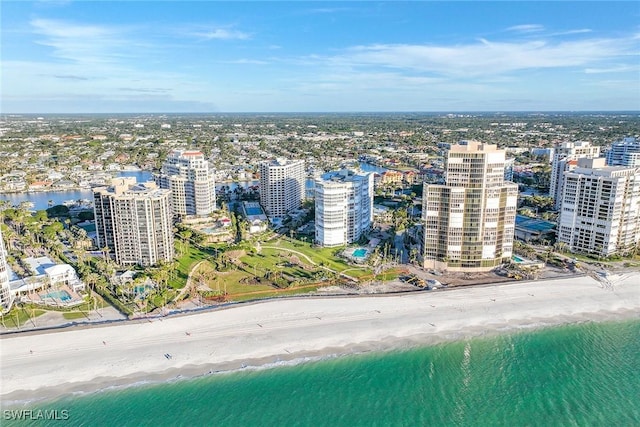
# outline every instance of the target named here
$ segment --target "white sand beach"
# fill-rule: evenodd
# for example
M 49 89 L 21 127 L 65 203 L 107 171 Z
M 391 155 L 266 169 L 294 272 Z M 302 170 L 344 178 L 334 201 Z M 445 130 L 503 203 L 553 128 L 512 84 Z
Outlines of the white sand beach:
M 124 322 L 111 325 L 26 334 L 3 335 L 0 339 L 0 397 L 4 403 L 59 396 L 76 391 L 91 391 L 114 385 L 124 385 L 142 381 L 159 381 L 179 376 L 191 377 L 221 370 L 231 370 L 308 357 L 417 346 L 520 329 L 587 321 L 599 321 L 640 317 L 640 271 L 609 276 L 610 287 L 587 276 L 481 286 L 407 294 L 358 297 L 329 297 L 286 299 L 234 306 L 230 308 L 141 322 Z

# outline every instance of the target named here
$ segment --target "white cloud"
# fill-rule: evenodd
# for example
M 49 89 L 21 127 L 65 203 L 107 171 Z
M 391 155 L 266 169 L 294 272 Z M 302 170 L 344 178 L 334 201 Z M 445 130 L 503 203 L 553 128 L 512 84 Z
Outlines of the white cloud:
M 606 68 L 587 68 L 583 71 L 587 74 L 593 74 L 614 73 L 636 71 L 636 72 L 640 70 L 640 66 L 636 65 L 635 66 L 625 65 L 617 65 L 619 66 L 614 66 Z
M 590 33 L 593 31 L 590 29 L 585 29 L 579 29 L 557 32 L 549 34 L 549 36 L 557 36 L 566 35 L 581 34 Z
M 127 38 L 128 29 L 95 25 L 78 24 L 57 20 L 35 19 L 30 21 L 35 33 L 43 37 L 36 43 L 53 48 L 52 55 L 58 58 L 81 63 L 106 63 L 118 61 L 125 56 L 132 56 L 133 44 L 131 38 Z
M 251 35 L 247 33 L 239 31 L 234 30 L 230 30 L 222 28 L 219 28 L 204 32 L 195 33 L 196 36 L 209 40 L 214 40 L 212 39 L 221 40 L 243 40 L 250 39 Z
M 544 30 L 544 26 L 539 24 L 523 24 L 521 25 L 517 25 L 506 28 L 505 32 L 506 31 L 521 32 L 526 33 L 539 32 Z
M 220 62 L 228 64 L 243 64 L 260 65 L 264 65 L 269 63 L 266 61 L 243 58 L 241 59 L 234 60 L 220 61 Z
M 593 66 L 597 64 L 605 64 L 609 61 L 636 55 L 638 50 L 638 43 L 632 38 L 593 38 L 580 40 L 555 42 L 542 39 L 535 40 L 504 42 L 494 42 L 482 39 L 475 43 L 460 45 L 450 45 L 380 44 L 351 47 L 342 54 L 324 58 L 311 56 L 304 59 L 316 63 L 325 61 L 336 66 L 367 69 L 373 67 L 377 67 L 423 73 L 430 76 L 442 76 L 462 78 L 470 77 L 493 76 L 526 70 Z

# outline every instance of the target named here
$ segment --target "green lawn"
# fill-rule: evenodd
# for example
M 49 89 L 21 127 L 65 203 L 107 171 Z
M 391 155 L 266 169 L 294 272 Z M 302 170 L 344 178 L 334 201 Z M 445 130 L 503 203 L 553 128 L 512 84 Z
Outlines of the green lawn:
M 198 271 L 203 273 L 207 284 L 212 290 L 222 292 L 226 291 L 229 299 L 234 301 L 255 299 L 264 297 L 305 293 L 317 289 L 317 285 L 303 284 L 301 289 L 280 289 L 263 277 L 268 268 L 276 271 L 272 267 L 286 261 L 278 255 L 280 251 L 272 250 L 269 255 L 245 255 L 240 258 L 247 266 L 242 269 L 236 267 L 225 271 L 216 271 L 212 263 L 206 262 L 200 265 Z M 282 275 L 298 280 L 311 277 L 311 273 L 298 266 L 281 267 Z M 255 282 L 256 278 L 260 278 L 260 282 Z M 255 264 L 255 277 L 253 268 Z
M 338 255 L 344 248 L 332 248 L 312 247 L 311 243 L 279 236 L 271 241 L 263 242 L 259 253 L 251 253 L 251 247 L 249 243 L 224 251 L 236 257 L 242 263 L 218 272 L 215 259 L 216 249 L 199 249 L 191 245 L 186 245 L 181 241 L 176 242 L 178 253 L 184 254 L 177 259 L 177 269 L 169 283 L 172 288 L 182 288 L 186 283 L 189 274 L 196 263 L 204 261 L 197 271 L 203 274 L 206 285 L 214 291 L 226 292 L 229 299 L 236 301 L 308 293 L 320 287 L 315 281 L 321 281 L 323 276 L 330 275 L 326 268 L 356 278 L 373 278 L 372 269 L 367 266 L 352 265 Z M 388 272 L 375 278 L 391 280 L 397 276 L 396 272 Z M 295 284 L 294 289 L 286 288 L 287 284 Z M 278 282 L 282 289 L 275 285 L 273 281 Z M 269 279 L 264 277 L 269 273 Z
M 267 248 L 263 248 L 259 254 L 250 255 L 246 255 L 240 258 L 243 263 L 247 265 L 247 270 L 253 274 L 254 270 L 257 276 L 263 276 L 268 271 L 282 271 L 283 274 L 291 276 L 298 280 L 305 279 L 309 279 L 313 277 L 313 271 L 317 271 L 319 267 L 311 265 L 305 258 L 287 251 L 283 250 Z M 291 260 L 292 255 L 298 258 L 298 261 L 292 263 Z
M 229 299 L 232 301 L 246 301 L 264 298 L 270 298 L 288 296 L 301 295 L 315 291 L 322 286 L 314 285 L 306 285 L 298 289 L 294 289 L 278 290 L 273 289 L 269 291 L 265 291 L 260 293 L 251 294 L 235 295 L 229 295 Z
M 176 240 L 176 252 L 180 254 L 182 250 L 183 255 L 177 258 L 177 270 L 169 281 L 169 286 L 175 289 L 179 289 L 185 286 L 186 284 L 189 273 L 194 265 L 199 261 L 208 259 L 215 256 L 215 252 L 204 250 L 197 248 L 190 244 L 186 244 Z
M 323 265 L 333 270 L 340 272 L 355 268 L 337 255 L 344 250 L 344 247 L 336 248 L 330 248 L 314 247 L 309 243 L 296 240 L 292 242 L 290 239 L 279 237 L 280 238 L 264 243 L 263 246 L 275 246 L 288 249 L 302 253 L 306 255 L 318 265 Z M 371 274 L 371 270 L 366 267 L 362 267 L 362 275 Z M 359 274 L 354 271 L 346 273 L 355 277 Z
M 357 279 L 363 278 L 368 276 L 372 276 L 373 272 L 370 268 L 366 267 L 351 267 L 350 269 L 346 270 L 344 270 L 344 274 L 348 275 Z
M 8 328 L 12 328 L 19 327 L 23 325 L 28 322 L 30 317 L 32 318 L 37 317 L 45 313 L 47 311 L 38 309 L 34 310 L 15 307 L 8 313 L 1 316 L 2 324 Z
M 86 319 L 86 317 L 85 313 L 81 312 L 65 312 L 63 313 L 62 313 L 64 318 L 69 320 L 80 319 Z
M 398 278 L 401 274 L 405 274 L 407 270 L 397 268 L 393 268 L 388 270 L 387 270 L 375 276 L 375 280 L 386 281 L 394 280 Z

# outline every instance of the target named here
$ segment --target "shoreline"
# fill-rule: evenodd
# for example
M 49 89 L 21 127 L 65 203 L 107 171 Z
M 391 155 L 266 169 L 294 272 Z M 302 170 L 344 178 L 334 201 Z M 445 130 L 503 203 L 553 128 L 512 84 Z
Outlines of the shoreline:
M 31 189 L 13 190 L 3 190 L 2 194 L 9 195 L 34 194 L 51 193 L 76 192 L 91 191 L 95 188 L 104 186 L 107 184 L 100 184 L 102 185 L 90 186 L 79 186 L 81 185 L 62 187 L 51 187 Z M 251 179 L 249 180 L 234 180 L 216 181 L 216 185 L 242 184 L 260 181 L 255 179 Z M 116 171 L 119 172 L 145 172 L 154 173 L 150 170 L 138 170 L 130 171 L 126 170 Z
M 607 289 L 591 277 L 574 277 L 565 279 L 454 289 L 444 292 L 353 298 L 340 297 L 269 301 L 262 303 L 133 323 L 127 322 L 95 328 L 67 329 L 25 335 L 17 334 L 0 336 L 1 361 L 0 383 L 3 406 L 16 406 L 75 394 L 200 377 L 219 373 L 268 368 L 354 354 L 407 349 L 461 340 L 577 323 L 640 319 L 640 271 L 612 277 L 613 289 Z

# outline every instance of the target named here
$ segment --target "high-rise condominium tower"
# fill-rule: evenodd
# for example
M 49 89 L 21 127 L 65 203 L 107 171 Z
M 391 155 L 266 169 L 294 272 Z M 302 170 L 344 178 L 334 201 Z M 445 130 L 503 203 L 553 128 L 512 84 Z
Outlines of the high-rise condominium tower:
M 362 234 L 370 228 L 373 220 L 373 174 L 346 170 L 327 172 L 315 181 L 315 227 L 316 243 L 325 246 L 336 246 L 356 242 Z
M 629 137 L 622 140 L 614 142 L 606 153 L 606 164 L 610 166 L 617 166 L 640 167 L 640 140 L 632 137 Z
M 158 188 L 153 182 L 137 183 L 135 178 L 115 178 L 110 187 L 102 187 L 94 189 L 94 206 L 98 244 L 99 248 L 108 247 L 110 252 L 114 254 L 116 262 L 120 264 L 139 264 L 145 266 L 153 265 L 161 261 L 170 261 L 174 255 L 174 243 L 172 229 L 172 214 L 170 202 L 170 190 Z
M 283 159 L 277 159 L 269 162 L 264 162 L 260 164 L 260 202 L 269 217 L 283 217 L 289 212 L 300 207 L 305 194 L 305 168 L 303 159 L 295 161 Z
M 561 197 L 563 193 L 564 173 L 573 170 L 577 165 L 577 159 L 582 158 L 597 158 L 600 154 L 600 147 L 596 146 L 591 146 L 590 142 L 582 141 L 576 142 L 565 142 L 555 147 L 552 162 L 552 167 L 550 181 L 550 188 L 549 195 L 553 197 L 556 211 L 560 209 L 561 201 Z
M 172 193 L 172 208 L 175 216 L 206 216 L 212 213 L 216 208 L 215 185 L 215 176 L 202 152 L 194 151 L 174 150 L 169 154 L 162 167 L 160 172 L 155 178 L 158 185 L 164 189 L 170 189 Z
M 621 166 L 605 166 L 605 158 L 579 159 L 576 169 L 566 173 L 558 227 L 558 241 L 567 244 L 571 251 L 605 257 L 615 254 L 621 254 L 631 251 L 640 241 L 640 169 Z
M 442 185 L 424 184 L 423 203 L 424 236 L 423 259 L 425 268 L 447 269 L 453 271 L 488 271 L 509 260 L 512 256 L 518 188 L 516 184 L 504 181 L 505 151 L 497 149 L 496 145 L 485 144 L 475 141 L 464 141 L 450 147 L 446 160 L 446 183 Z
M 10 309 L 13 301 L 13 297 L 10 291 L 9 284 L 9 274 L 8 267 L 6 259 L 7 255 L 5 247 L 2 236 L 1 229 L 0 231 L 0 311 L 4 312 L 9 309 Z

